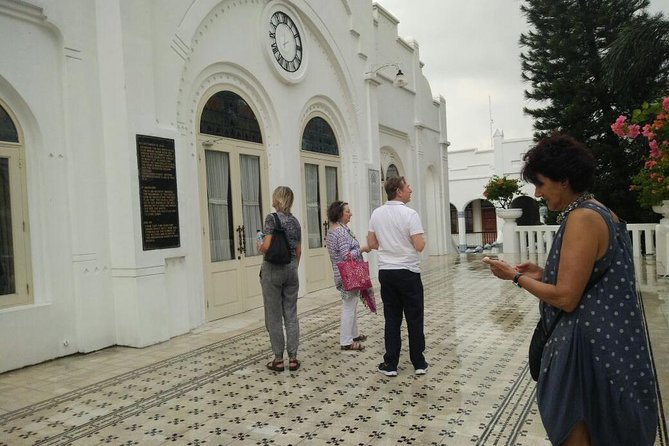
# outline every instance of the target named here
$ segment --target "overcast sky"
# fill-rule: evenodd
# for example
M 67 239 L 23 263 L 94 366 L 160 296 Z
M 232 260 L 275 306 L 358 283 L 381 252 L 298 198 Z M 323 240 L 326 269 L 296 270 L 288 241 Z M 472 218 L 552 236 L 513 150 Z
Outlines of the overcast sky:
M 418 41 L 421 61 L 425 64 L 423 71 L 430 84 L 433 96 L 441 95 L 446 99 L 448 138 L 452 148 L 459 149 L 476 147 L 482 149 L 490 147 L 490 115 L 492 114 L 492 131 L 499 129 L 503 131 L 506 139 L 532 137 L 532 122 L 522 111 L 523 106 L 533 106 L 524 99 L 523 91 L 530 86 L 521 81 L 519 36 L 527 27 L 527 23 L 519 8 L 521 0 L 473 0 L 465 1 L 443 0 L 375 0 L 399 20 L 398 33 L 401 37 L 413 37 Z M 666 17 L 669 13 L 669 0 L 651 0 L 651 12 L 662 11 Z

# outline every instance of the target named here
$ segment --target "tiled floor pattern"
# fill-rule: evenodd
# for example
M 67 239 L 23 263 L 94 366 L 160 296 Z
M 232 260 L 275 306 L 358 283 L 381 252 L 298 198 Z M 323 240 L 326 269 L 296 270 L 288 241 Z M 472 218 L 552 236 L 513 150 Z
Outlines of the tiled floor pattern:
M 432 257 L 424 266 L 423 278 L 426 294 L 426 356 L 430 364 L 427 376 L 415 376 L 405 351 L 397 378 L 388 378 L 374 371 L 383 354 L 383 318 L 360 307 L 360 327 L 369 337 L 363 352 L 341 352 L 338 347 L 339 303 L 332 289 L 321 307 L 301 313 L 300 371 L 275 373 L 264 368 L 271 357 L 267 336 L 262 325 L 211 343 L 203 333 L 178 337 L 170 357 L 144 365 L 132 362 L 138 352 L 155 352 L 156 359 L 171 353 L 161 345 L 140 350 L 116 348 L 99 353 L 100 378 L 73 390 L 55 391 L 58 395 L 37 403 L 0 414 L 0 445 L 235 445 L 548 445 L 534 400 L 534 386 L 526 366 L 527 343 L 537 317 L 537 300 L 510 284 L 490 278 L 477 257 Z M 646 311 L 654 312 L 649 321 L 654 345 L 667 344 L 667 306 L 662 297 L 669 296 L 660 285 L 644 292 Z M 129 370 L 104 379 L 105 358 L 112 356 L 116 362 L 127 356 Z M 0 375 L 0 392 L 9 388 L 33 368 Z M 669 381 L 668 355 L 656 359 L 660 384 Z M 666 430 L 658 433 L 657 445 L 666 445 Z M 86 361 L 89 355 L 51 362 Z

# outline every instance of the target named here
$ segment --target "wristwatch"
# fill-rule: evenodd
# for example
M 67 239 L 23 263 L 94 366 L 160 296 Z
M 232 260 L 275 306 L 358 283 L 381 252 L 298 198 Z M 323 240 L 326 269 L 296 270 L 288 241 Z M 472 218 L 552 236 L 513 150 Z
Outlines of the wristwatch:
M 522 288 L 522 285 L 518 282 L 520 277 L 524 274 L 519 272 L 517 273 L 516 273 L 513 279 L 513 283 L 519 287 L 520 288 Z

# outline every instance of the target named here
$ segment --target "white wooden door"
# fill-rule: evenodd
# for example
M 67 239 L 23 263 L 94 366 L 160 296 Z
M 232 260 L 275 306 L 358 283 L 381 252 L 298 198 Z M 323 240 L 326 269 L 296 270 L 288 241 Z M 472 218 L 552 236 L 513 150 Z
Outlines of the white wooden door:
M 261 145 L 234 140 L 222 139 L 206 147 L 201 145 L 199 161 L 200 165 L 201 202 L 203 226 L 202 234 L 204 261 L 206 312 L 206 320 L 210 321 L 262 306 L 262 295 L 258 275 L 263 257 L 256 252 L 255 233 L 262 228 L 264 216 L 268 211 L 263 204 L 267 202 L 267 163 L 264 149 Z

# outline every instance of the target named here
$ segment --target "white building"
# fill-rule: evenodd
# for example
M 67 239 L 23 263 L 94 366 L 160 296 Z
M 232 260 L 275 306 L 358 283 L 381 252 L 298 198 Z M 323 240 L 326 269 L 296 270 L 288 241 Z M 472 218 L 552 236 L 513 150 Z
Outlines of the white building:
M 486 200 L 483 194 L 486 183 L 495 175 L 518 179 L 522 164 L 522 157 L 533 144 L 533 140 L 529 138 L 504 140 L 504 133 L 498 129 L 493 136 L 493 147 L 488 149 L 448 149 L 450 194 L 451 230 L 454 242 L 462 252 L 468 248 L 490 244 L 500 240 L 502 223 L 492 203 Z M 522 183 L 522 191 L 526 196 L 518 197 L 512 202 L 512 207 L 523 208 L 523 216 L 518 220 L 518 224 L 537 224 L 539 220 L 539 205 L 533 197 L 534 187 L 529 184 Z
M 278 185 L 288 185 L 297 193 L 293 212 L 303 224 L 303 261 L 300 266 L 301 294 L 332 286 L 331 265 L 323 244 L 326 205 L 337 197 L 352 203 L 354 231 L 364 236 L 371 210 L 382 202 L 382 178 L 395 172 L 406 177 L 415 192 L 411 205 L 421 213 L 431 255 L 444 254 L 449 248 L 447 139 L 445 99 L 433 97 L 422 71 L 417 42 L 396 36 L 398 20 L 376 3 L 357 0 L 69 0 L 49 1 L 0 0 L 0 135 L 0 372 L 77 352 L 88 352 L 115 344 L 141 347 L 166 340 L 209 321 L 261 306 L 258 271 L 262 258 L 255 253 L 255 232 L 270 209 L 270 193 Z M 406 85 L 393 85 L 398 68 L 404 72 Z

